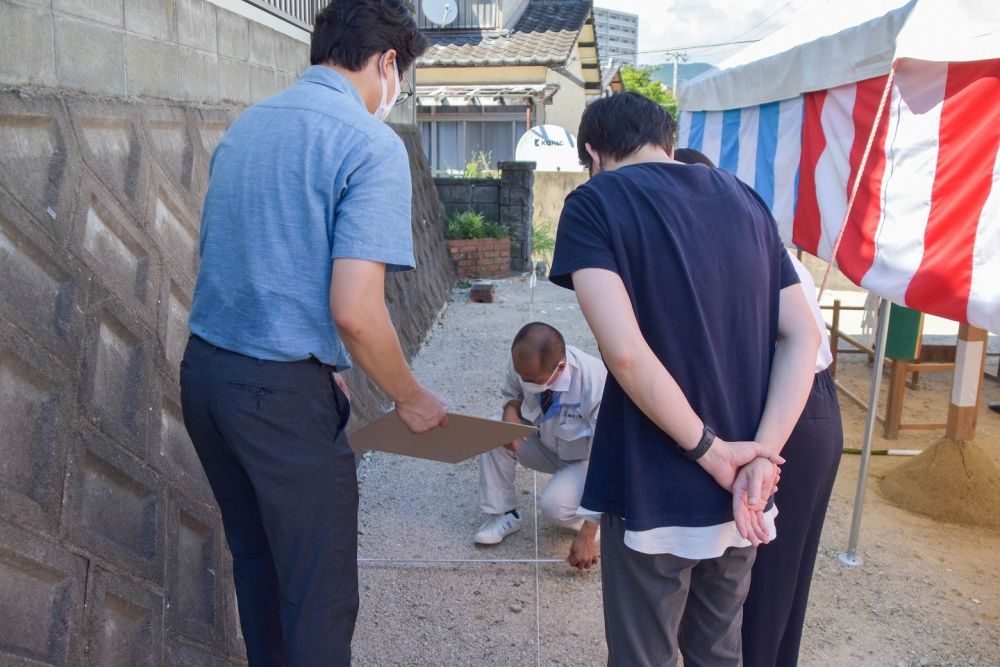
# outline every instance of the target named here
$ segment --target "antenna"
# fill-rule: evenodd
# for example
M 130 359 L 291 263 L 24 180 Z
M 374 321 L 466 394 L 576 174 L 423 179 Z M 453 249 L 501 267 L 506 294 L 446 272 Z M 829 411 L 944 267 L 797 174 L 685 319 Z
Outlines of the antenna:
M 519 161 L 528 161 L 536 163 L 536 171 L 551 171 L 580 172 L 584 170 L 580 163 L 576 146 L 576 137 L 564 128 L 554 125 L 542 125 L 531 128 L 519 139 L 515 151 L 515 159 Z
M 458 16 L 457 0 L 422 0 L 421 5 L 421 10 L 425 18 L 430 22 L 440 26 L 445 26 L 454 22 Z

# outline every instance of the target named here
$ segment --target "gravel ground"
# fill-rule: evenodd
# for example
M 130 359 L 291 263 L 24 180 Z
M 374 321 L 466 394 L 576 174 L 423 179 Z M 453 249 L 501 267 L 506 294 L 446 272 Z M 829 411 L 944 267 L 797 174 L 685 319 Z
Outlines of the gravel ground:
M 803 641 L 801 665 L 1000 665 L 1000 533 L 941 524 L 890 506 L 877 493 L 875 480 L 899 460 L 878 456 L 873 462 L 862 533 L 863 566 L 846 568 L 835 557 L 846 546 L 857 474 L 858 457 L 845 457 L 828 514 Z M 526 564 L 381 564 L 361 563 L 361 612 L 354 642 L 355 665 L 605 665 L 599 572 L 579 573 L 562 563 L 537 565 Z M 538 522 L 533 493 L 549 476 L 518 470 L 524 528 L 494 548 L 475 547 L 471 538 L 483 519 L 478 508 L 478 471 L 475 459 L 456 466 L 370 452 L 359 467 L 361 494 L 360 558 L 479 559 L 565 558 L 573 534 Z M 531 304 L 526 280 L 500 280 L 496 304 L 470 304 L 467 290 L 459 289 L 413 365 L 415 373 L 455 411 L 487 417 L 500 412 L 499 385 L 513 334 L 530 319 L 543 320 L 559 328 L 570 343 L 595 354 L 596 346 L 571 293 L 540 281 Z M 848 446 L 857 446 L 864 412 L 843 401 Z M 867 368 L 860 360 L 841 362 L 840 377 L 863 388 Z M 998 400 L 1000 391 L 988 384 L 987 399 Z M 984 411 L 981 423 L 998 417 Z M 1000 444 L 988 443 L 995 456 Z

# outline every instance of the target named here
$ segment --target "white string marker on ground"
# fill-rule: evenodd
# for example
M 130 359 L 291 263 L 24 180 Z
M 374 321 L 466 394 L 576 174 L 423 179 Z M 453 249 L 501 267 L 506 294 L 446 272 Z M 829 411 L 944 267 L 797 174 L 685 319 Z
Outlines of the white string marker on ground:
M 359 557 L 356 562 L 363 564 L 377 565 L 382 564 L 394 565 L 399 564 L 413 564 L 417 565 L 428 564 L 497 564 L 504 565 L 508 564 L 523 565 L 563 564 L 565 560 L 552 558 L 499 559 L 473 558 L 463 559 L 459 558 L 451 559 L 444 558 L 438 559 L 416 558 L 381 558 Z
M 534 521 L 535 579 L 535 596 L 536 646 L 536 667 L 540 667 L 541 662 L 540 653 L 540 600 L 539 567 L 541 561 L 539 558 L 538 525 L 539 520 L 538 511 L 537 471 L 532 470 L 533 480 Z M 534 321 L 533 314 L 533 306 L 535 290 L 537 283 L 537 275 L 533 269 L 528 279 L 529 293 L 529 313 L 528 322 Z
M 409 558 L 387 557 L 357 557 L 357 562 L 362 565 L 378 566 L 421 565 L 533 565 L 535 572 L 535 613 L 536 635 L 536 667 L 541 666 L 540 638 L 540 565 L 565 564 L 565 559 L 539 557 L 538 523 L 539 523 L 537 482 L 537 472 L 533 470 L 534 558 L 489 559 L 485 558 Z M 528 322 L 533 321 L 533 303 L 537 277 L 533 271 L 528 281 L 530 294 L 529 299 Z
M 536 615 L 536 667 L 540 667 L 541 662 L 540 655 L 540 597 L 539 574 L 539 553 L 538 530 L 539 517 L 538 513 L 537 472 L 533 470 L 534 525 L 535 567 L 535 597 Z

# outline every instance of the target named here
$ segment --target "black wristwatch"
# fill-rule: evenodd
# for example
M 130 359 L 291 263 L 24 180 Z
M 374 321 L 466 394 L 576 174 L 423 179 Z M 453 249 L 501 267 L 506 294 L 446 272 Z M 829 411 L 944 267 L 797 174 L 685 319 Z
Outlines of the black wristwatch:
M 706 423 L 703 428 L 703 433 L 699 442 L 695 448 L 691 450 L 682 450 L 685 457 L 692 461 L 696 461 L 702 457 L 710 448 L 716 439 L 716 434 Z

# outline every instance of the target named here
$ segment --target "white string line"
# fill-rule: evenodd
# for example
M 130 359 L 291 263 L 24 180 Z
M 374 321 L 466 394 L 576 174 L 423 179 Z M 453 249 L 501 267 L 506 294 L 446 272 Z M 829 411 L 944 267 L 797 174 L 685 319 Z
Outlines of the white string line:
M 532 470 L 533 486 L 533 510 L 534 532 L 534 548 L 535 556 L 533 560 L 535 567 L 535 612 L 536 634 L 536 667 L 540 667 L 541 662 L 540 651 L 540 604 L 539 567 L 542 562 L 553 562 L 548 559 L 539 559 L 538 526 L 538 504 L 537 481 L 537 471 Z M 529 300 L 528 307 L 528 322 L 534 321 L 534 299 L 537 282 L 537 276 L 532 266 L 532 271 L 528 279 Z M 559 563 L 565 562 L 558 559 Z
M 543 563 L 566 562 L 560 559 L 539 559 L 538 524 L 539 519 L 538 514 L 537 471 L 532 470 L 533 488 L 534 553 L 535 559 L 524 559 L 528 562 L 534 563 L 535 587 L 535 613 L 536 635 L 536 667 L 540 667 L 541 663 L 540 648 L 540 603 L 539 566 Z M 528 322 L 534 321 L 534 299 L 537 282 L 537 277 L 533 267 L 528 279 L 529 300 L 528 305 Z
M 535 565 L 535 603 L 536 611 L 535 615 L 536 625 L 536 667 L 540 667 L 541 662 L 540 655 L 540 615 L 539 558 L 538 525 L 539 521 L 538 510 L 537 472 L 533 470 L 534 527 Z
M 481 558 L 457 559 L 388 558 L 376 558 L 358 557 L 357 563 L 374 565 L 383 564 L 513 564 L 522 565 L 527 564 L 531 565 L 548 564 L 565 564 L 565 559 L 528 558 L 524 559 L 491 559 Z

